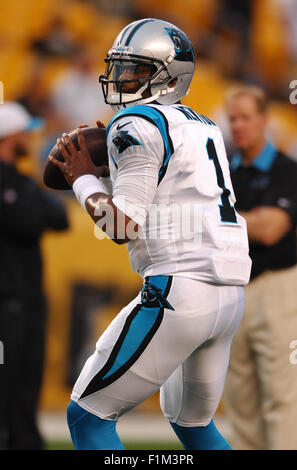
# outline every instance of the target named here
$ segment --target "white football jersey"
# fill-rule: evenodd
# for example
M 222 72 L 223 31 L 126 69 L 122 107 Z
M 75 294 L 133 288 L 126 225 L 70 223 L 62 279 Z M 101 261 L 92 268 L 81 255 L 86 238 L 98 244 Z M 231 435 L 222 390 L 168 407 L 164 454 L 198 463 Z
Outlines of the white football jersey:
M 138 237 L 127 243 L 132 268 L 143 277 L 154 275 L 176 275 L 213 283 L 236 285 L 245 285 L 249 281 L 251 262 L 248 252 L 248 240 L 245 220 L 234 210 L 235 198 L 230 177 L 228 161 L 221 132 L 215 123 L 186 106 L 179 104 L 169 106 L 155 105 L 136 105 L 122 110 L 113 117 L 107 129 L 107 140 L 113 199 L 114 204 L 138 225 Z

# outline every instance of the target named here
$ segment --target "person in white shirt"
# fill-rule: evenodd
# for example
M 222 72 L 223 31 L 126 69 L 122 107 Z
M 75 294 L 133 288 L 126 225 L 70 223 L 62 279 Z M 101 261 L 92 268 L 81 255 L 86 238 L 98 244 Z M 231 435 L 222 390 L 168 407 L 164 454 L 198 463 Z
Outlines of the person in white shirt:
M 102 120 L 107 120 L 111 118 L 110 108 L 105 104 L 97 82 L 91 55 L 86 49 L 81 48 L 75 52 L 73 59 L 73 65 L 59 76 L 53 86 L 50 97 L 50 104 L 55 112 L 64 123 L 65 127 L 69 129 L 76 128 L 79 121 L 89 125 L 96 121 L 99 114 Z

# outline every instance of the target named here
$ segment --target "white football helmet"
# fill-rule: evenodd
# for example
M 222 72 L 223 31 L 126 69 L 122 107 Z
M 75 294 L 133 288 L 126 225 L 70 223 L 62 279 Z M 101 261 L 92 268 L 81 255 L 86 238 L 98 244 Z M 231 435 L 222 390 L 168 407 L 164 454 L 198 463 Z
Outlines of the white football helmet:
M 195 59 L 193 47 L 186 34 L 177 27 L 163 20 L 148 18 L 131 23 L 119 33 L 107 55 L 105 61 L 107 65 L 105 73 L 98 78 L 101 83 L 105 102 L 113 107 L 117 111 L 128 106 L 153 102 L 166 105 L 174 104 L 187 94 L 193 76 L 195 65 Z M 139 67 L 145 65 L 149 72 L 142 77 L 138 73 L 136 79 L 121 79 L 124 75 L 132 77 Z M 131 82 L 137 83 L 137 87 L 133 86 L 133 91 L 129 91 L 129 86 Z M 176 82 L 173 87 L 168 85 L 176 78 Z

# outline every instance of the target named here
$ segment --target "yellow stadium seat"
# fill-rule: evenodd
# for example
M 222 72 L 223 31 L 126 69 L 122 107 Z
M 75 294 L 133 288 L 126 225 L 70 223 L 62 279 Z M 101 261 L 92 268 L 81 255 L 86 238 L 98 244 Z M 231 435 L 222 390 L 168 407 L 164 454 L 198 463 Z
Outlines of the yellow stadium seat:
M 281 11 L 281 7 L 279 3 L 272 0 L 262 0 L 259 2 L 254 2 L 254 17 L 251 34 L 253 54 L 257 65 L 267 81 L 271 83 L 277 82 L 283 79 L 287 71 L 288 63 L 288 53 L 286 43 L 286 33 L 282 19 Z

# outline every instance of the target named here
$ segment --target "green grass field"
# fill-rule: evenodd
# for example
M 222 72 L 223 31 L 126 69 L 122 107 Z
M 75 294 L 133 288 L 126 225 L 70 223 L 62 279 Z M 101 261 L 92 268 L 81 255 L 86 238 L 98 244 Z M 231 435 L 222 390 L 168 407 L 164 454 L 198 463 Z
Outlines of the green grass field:
M 133 441 L 126 442 L 124 441 L 123 443 L 127 451 L 128 450 L 183 450 L 182 445 L 177 442 L 152 442 L 147 441 L 141 442 L 142 441 L 132 442 Z M 46 446 L 46 450 L 73 450 L 73 445 L 68 441 L 49 441 Z

